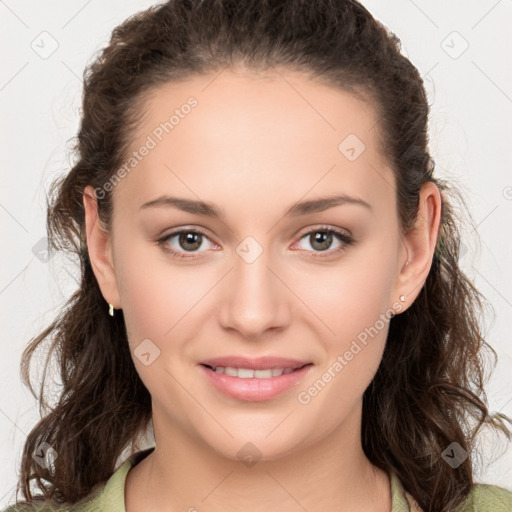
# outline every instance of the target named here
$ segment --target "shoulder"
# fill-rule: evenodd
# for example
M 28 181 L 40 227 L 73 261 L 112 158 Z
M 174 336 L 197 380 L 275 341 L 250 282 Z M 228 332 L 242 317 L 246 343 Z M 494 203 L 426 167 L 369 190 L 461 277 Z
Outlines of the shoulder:
M 94 494 L 79 502 L 71 505 L 57 505 L 43 502 L 39 503 L 35 502 L 29 503 L 19 503 L 10 507 L 0 512 L 99 512 L 103 510 L 99 505 L 99 497 L 95 492 Z
M 467 498 L 461 505 L 460 512 L 471 512 L 475 511 L 484 512 L 508 512 L 512 511 L 512 492 L 504 488 L 494 485 L 476 483 Z
M 100 487 L 98 491 L 94 492 L 81 501 L 71 505 L 58 505 L 46 502 L 20 503 L 13 505 L 0 512 L 99 512 L 102 510 L 99 506 L 99 498 L 100 496 L 98 492 L 102 489 Z
M 6 509 L 1 512 L 58 512 L 56 511 L 62 512 L 74 510 L 69 508 L 65 509 L 46 503 L 37 503 L 34 502 L 30 503 L 20 503 L 13 505 Z
M 512 512 L 512 491 L 506 489 L 498 486 L 480 483 L 474 483 L 470 492 L 463 501 L 453 512 Z M 392 511 L 397 512 L 423 512 L 411 495 L 405 491 L 401 482 L 396 474 L 392 471 L 391 476 Z
M 2 511 L 3 512 L 49 512 L 54 510 L 51 505 L 42 503 L 37 503 L 34 502 L 30 503 L 20 503 L 13 505 Z
M 87 500 L 87 503 L 77 503 L 73 505 L 54 505 L 47 503 L 24 503 L 11 506 L 0 512 L 98 512 L 101 510 L 98 505 L 98 499 L 93 500 Z
M 132 454 L 112 475 L 107 482 L 99 484 L 92 490 L 90 494 L 78 502 L 70 505 L 58 505 L 46 502 L 34 500 L 32 503 L 19 503 L 8 508 L 0 512 L 102 512 L 124 511 L 124 489 L 126 476 L 130 468 L 134 466 L 153 451 L 155 447 L 149 448 Z

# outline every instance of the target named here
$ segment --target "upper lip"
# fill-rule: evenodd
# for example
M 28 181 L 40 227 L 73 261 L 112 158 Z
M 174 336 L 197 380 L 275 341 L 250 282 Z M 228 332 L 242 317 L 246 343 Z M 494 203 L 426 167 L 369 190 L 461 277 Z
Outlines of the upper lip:
M 225 367 L 242 368 L 258 370 L 263 369 L 289 368 L 296 369 L 310 363 L 311 362 L 287 358 L 264 356 L 266 357 L 252 358 L 241 356 L 224 356 L 205 360 L 200 362 L 199 364 L 215 367 Z

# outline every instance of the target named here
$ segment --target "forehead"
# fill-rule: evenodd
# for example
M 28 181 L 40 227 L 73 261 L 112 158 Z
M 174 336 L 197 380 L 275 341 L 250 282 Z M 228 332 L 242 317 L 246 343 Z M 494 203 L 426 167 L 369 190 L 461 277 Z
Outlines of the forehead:
M 197 196 L 208 200 L 211 191 L 227 201 L 240 197 L 250 201 L 252 195 L 265 194 L 273 201 L 278 201 L 280 196 L 289 196 L 292 202 L 307 193 L 335 191 L 363 196 L 368 201 L 384 200 L 393 190 L 393 177 L 378 143 L 378 120 L 373 106 L 354 94 L 310 80 L 306 75 L 295 72 L 272 71 L 262 74 L 225 70 L 219 74 L 202 75 L 178 82 L 170 82 L 153 89 L 140 105 L 142 117 L 132 137 L 129 152 L 143 152 L 125 179 L 118 184 L 114 196 L 130 195 L 131 202 L 139 204 L 165 192 L 174 192 L 178 188 L 189 197 Z M 149 150 L 140 151 L 145 145 Z

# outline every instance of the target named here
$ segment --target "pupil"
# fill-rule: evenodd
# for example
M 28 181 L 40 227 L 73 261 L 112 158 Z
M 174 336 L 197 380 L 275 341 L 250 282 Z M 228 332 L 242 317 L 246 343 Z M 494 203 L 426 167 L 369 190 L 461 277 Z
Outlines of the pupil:
M 314 237 L 314 243 L 315 243 L 319 242 L 320 244 L 319 250 L 323 250 L 328 249 L 331 244 L 332 239 L 332 235 L 331 233 L 323 232 L 317 232 L 313 235 Z M 313 243 L 312 246 L 314 247 Z
M 192 251 L 200 247 L 201 244 L 200 240 L 198 243 L 197 239 L 201 236 L 199 233 L 192 233 L 188 232 L 190 233 L 182 233 L 179 240 L 180 244 L 185 250 Z M 189 243 L 193 245 L 193 246 L 194 247 L 186 249 L 186 244 L 190 244 Z M 196 240 L 195 244 L 194 242 L 194 237 Z

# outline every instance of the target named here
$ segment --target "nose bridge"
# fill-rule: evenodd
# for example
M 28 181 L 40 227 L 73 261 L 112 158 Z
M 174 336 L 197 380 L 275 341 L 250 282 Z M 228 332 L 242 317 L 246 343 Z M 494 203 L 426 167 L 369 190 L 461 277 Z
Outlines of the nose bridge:
M 274 266 L 272 262 L 271 251 L 263 248 L 254 237 L 246 237 L 237 247 L 233 262 L 233 269 L 228 279 L 227 290 L 223 304 L 222 321 L 224 327 L 234 328 L 247 336 L 255 336 L 269 328 L 281 326 L 285 320 L 286 303 L 285 288 L 270 269 Z

